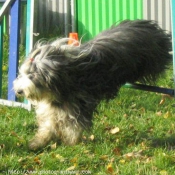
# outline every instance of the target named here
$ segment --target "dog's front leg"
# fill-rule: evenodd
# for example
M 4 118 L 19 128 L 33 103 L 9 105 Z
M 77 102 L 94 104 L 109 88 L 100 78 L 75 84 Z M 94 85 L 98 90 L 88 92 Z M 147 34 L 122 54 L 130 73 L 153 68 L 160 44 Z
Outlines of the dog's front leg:
M 54 129 L 55 124 L 51 117 L 50 116 L 46 117 L 41 116 L 37 116 L 38 122 L 38 130 L 33 139 L 29 141 L 29 149 L 34 150 L 38 150 L 36 149 L 42 148 L 48 144 L 50 142 L 54 135 Z

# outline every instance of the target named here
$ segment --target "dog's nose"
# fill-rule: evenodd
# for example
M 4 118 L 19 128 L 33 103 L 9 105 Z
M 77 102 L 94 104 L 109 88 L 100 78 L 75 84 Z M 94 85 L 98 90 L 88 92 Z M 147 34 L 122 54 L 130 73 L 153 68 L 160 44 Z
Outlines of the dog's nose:
M 17 93 L 18 95 L 22 95 L 23 94 L 23 90 L 18 90 Z

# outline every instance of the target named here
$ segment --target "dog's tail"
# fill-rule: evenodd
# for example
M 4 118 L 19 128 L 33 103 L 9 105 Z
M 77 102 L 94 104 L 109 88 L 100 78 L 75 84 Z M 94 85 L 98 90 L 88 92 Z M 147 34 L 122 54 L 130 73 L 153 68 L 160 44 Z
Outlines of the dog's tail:
M 96 61 L 99 60 L 105 64 L 107 69 L 107 65 L 112 68 L 107 72 L 114 72 L 113 77 L 123 83 L 128 82 L 132 82 L 139 81 L 143 83 L 147 82 L 152 84 L 166 68 L 170 61 L 172 57 L 170 53 L 172 50 L 171 36 L 167 32 L 160 28 L 158 24 L 154 21 L 148 20 L 136 20 L 132 21 L 126 20 L 121 23 L 117 26 L 111 28 L 111 29 L 104 31 L 98 35 L 91 41 L 86 44 L 91 45 L 91 57 L 96 57 Z

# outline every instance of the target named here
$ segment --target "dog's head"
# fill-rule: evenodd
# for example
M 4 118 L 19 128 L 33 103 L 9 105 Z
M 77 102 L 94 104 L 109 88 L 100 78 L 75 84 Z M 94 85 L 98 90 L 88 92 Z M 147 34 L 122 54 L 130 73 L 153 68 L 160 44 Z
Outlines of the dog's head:
M 65 88 L 62 82 L 67 77 L 66 72 L 63 67 L 68 64 L 69 60 L 73 58 L 76 54 L 77 46 L 70 46 L 66 44 L 69 39 L 60 39 L 50 43 L 44 43 L 38 42 L 34 48 L 22 65 L 19 70 L 19 76 L 15 79 L 14 84 L 14 90 L 17 96 L 23 96 L 28 99 L 32 101 L 49 100 L 54 100 L 56 97 L 58 101 L 62 90 Z

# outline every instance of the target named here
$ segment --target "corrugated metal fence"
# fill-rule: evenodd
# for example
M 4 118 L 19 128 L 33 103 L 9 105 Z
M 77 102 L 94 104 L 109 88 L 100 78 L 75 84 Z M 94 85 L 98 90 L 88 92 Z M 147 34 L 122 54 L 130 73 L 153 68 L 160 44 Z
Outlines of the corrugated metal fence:
M 98 34 L 101 31 L 109 27 L 117 22 L 119 22 L 125 19 L 142 19 L 142 0 L 91 0 L 77 0 L 77 17 L 78 25 L 77 23 L 78 28 L 78 32 L 81 37 L 82 35 L 84 40 L 87 40 Z
M 77 0 L 77 8 L 78 32 L 80 36 L 84 35 L 83 39 L 87 40 L 93 37 L 102 30 L 108 28 L 116 22 L 118 22 L 125 19 L 149 19 L 158 21 L 158 22 L 163 29 L 171 31 L 171 17 L 170 0 Z
M 72 0 L 39 0 L 35 1 L 35 12 L 34 17 L 35 15 L 34 22 L 34 36 L 42 35 L 40 37 L 47 35 L 47 36 L 50 35 L 50 37 L 57 35 L 66 36 L 68 36 L 68 33 L 72 31 L 72 23 L 73 25 L 72 16 L 72 10 L 71 6 L 72 2 L 75 2 Z
M 171 17 L 170 0 L 35 0 L 34 20 L 34 39 L 35 41 L 43 37 L 68 36 L 69 32 L 78 32 L 80 38 L 83 36 L 83 40 L 88 40 L 93 37 L 101 31 L 109 27 L 115 23 L 121 21 L 125 19 L 148 19 L 157 20 L 163 29 L 171 31 Z M 26 29 L 23 27 L 20 32 L 22 33 Z M 25 16 L 25 7 L 23 7 L 23 13 Z M 1 3 L 5 0 L 0 0 Z M 26 37 L 22 35 L 24 39 Z
M 172 0 L 143 0 L 143 18 L 146 19 L 150 19 L 158 21 L 160 26 L 164 29 L 170 31 L 171 31 L 171 5 L 170 1 Z

